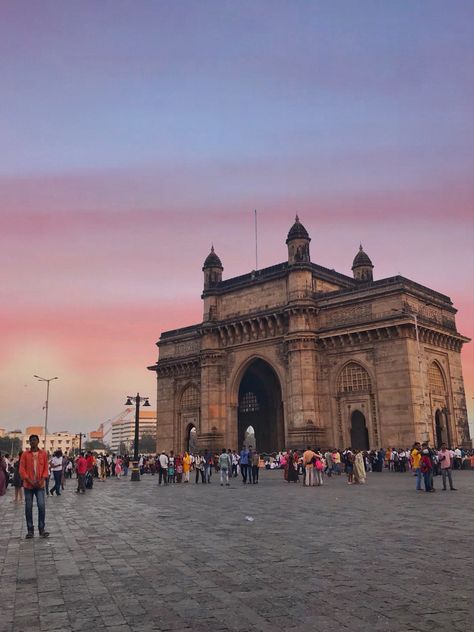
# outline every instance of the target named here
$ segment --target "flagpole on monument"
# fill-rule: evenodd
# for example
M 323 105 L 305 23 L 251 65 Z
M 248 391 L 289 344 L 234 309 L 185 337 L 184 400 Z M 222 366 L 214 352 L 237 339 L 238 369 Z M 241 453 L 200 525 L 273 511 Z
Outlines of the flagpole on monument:
M 257 221 L 257 211 L 258 210 L 254 209 L 254 216 L 255 236 L 255 271 L 259 270 L 258 269 L 258 242 Z

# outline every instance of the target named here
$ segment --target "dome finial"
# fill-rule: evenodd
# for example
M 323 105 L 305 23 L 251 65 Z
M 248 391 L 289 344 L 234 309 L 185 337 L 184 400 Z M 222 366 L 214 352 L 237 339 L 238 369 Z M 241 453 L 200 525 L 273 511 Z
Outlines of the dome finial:
M 215 250 L 213 244 L 211 246 L 211 250 L 204 263 L 203 271 L 206 268 L 214 268 L 212 267 L 223 269 L 221 261 L 217 254 L 216 255 Z
M 299 223 L 300 219 L 299 221 L 299 217 L 297 213 L 295 217 L 295 222 L 298 223 Z

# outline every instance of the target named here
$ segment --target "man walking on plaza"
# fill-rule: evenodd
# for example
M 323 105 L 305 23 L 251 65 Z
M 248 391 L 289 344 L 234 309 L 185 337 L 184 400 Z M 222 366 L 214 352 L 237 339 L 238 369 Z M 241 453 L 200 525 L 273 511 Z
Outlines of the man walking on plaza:
M 250 465 L 251 469 L 252 481 L 253 484 L 258 484 L 259 478 L 259 472 L 260 456 L 256 450 L 253 450 L 251 456 L 251 461 Z
M 77 488 L 76 493 L 80 493 L 82 491 L 84 494 L 86 490 L 85 485 L 85 479 L 86 473 L 88 469 L 88 464 L 86 458 L 84 457 L 84 453 L 80 453 L 80 454 L 76 461 L 76 471 L 78 484 Z
M 158 485 L 161 485 L 163 479 L 164 486 L 168 484 L 168 467 L 169 461 L 167 456 L 164 451 L 162 451 L 159 458 L 159 462 L 160 466 L 159 473 Z M 188 472 L 188 481 L 185 476 L 185 482 L 189 482 L 189 469 Z M 184 468 L 183 466 L 183 471 L 185 471 Z M 183 465 L 184 467 L 184 462 Z
M 54 454 L 51 460 L 50 464 L 51 470 L 53 474 L 54 480 L 54 486 L 50 492 L 52 497 L 55 491 L 57 496 L 61 495 L 61 485 L 63 474 L 63 458 L 61 450 L 57 450 Z
M 240 458 L 239 460 L 242 477 L 242 483 L 245 484 L 247 483 L 247 474 L 249 477 L 249 482 L 250 484 L 249 458 L 249 450 L 244 445 L 240 453 Z
M 422 477 L 421 466 L 421 447 L 419 442 L 415 442 L 412 449 L 410 453 L 411 458 L 412 468 L 415 474 L 416 478 L 416 491 L 422 491 L 421 486 Z
M 306 450 L 303 454 L 303 464 L 305 468 L 305 478 L 304 482 L 305 486 L 313 486 L 314 484 L 313 478 L 314 470 L 314 463 L 316 459 L 316 455 L 314 451 L 308 445 Z
M 225 481 L 225 485 L 228 486 L 230 485 L 229 480 L 229 473 L 232 467 L 232 459 L 230 453 L 229 455 L 224 447 L 219 457 L 220 479 L 220 485 L 223 486 Z
M 443 491 L 446 491 L 446 478 L 448 478 L 451 491 L 457 491 L 453 484 L 452 475 L 453 458 L 454 456 L 453 452 L 448 449 L 446 443 L 442 443 L 440 451 L 438 453 L 438 457 L 440 462 L 442 478 L 443 487 Z
M 29 437 L 30 449 L 22 454 L 20 462 L 19 473 L 23 483 L 25 502 L 25 514 L 28 532 L 25 538 L 29 539 L 34 537 L 33 512 L 33 497 L 36 497 L 38 512 L 38 527 L 40 536 L 45 538 L 50 535 L 45 529 L 45 479 L 48 475 L 48 457 L 45 451 L 39 449 L 39 439 L 38 435 L 34 434 Z

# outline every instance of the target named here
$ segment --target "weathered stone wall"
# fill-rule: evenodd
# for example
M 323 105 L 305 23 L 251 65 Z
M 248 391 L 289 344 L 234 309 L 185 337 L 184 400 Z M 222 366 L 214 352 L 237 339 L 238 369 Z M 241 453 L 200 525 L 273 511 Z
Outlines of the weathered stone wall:
M 261 311 L 280 307 L 286 304 L 287 299 L 286 286 L 286 278 L 266 282 L 262 282 L 246 288 L 236 290 L 218 297 L 217 311 L 219 319 L 223 320 L 246 315 L 252 312 Z

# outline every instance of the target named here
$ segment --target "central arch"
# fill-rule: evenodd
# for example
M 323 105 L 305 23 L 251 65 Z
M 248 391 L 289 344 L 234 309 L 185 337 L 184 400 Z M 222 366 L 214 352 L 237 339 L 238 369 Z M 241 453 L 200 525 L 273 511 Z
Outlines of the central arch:
M 256 445 L 252 446 L 261 453 L 268 453 L 277 452 L 284 447 L 284 427 L 281 385 L 277 375 L 269 364 L 261 359 L 256 359 L 246 369 L 241 379 L 238 394 L 238 443 L 239 447 L 243 445 L 246 439 L 246 431 L 250 426 L 254 431 Z

